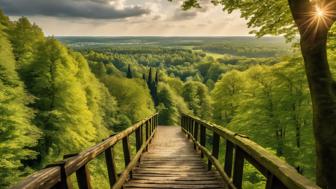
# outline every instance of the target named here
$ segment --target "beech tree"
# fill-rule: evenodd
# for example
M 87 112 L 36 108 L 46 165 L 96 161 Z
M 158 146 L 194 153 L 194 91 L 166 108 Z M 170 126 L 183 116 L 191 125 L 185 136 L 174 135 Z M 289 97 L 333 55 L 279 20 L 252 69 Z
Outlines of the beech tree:
M 27 104 L 33 100 L 24 88 L 24 84 L 20 79 L 16 71 L 16 67 L 11 45 L 4 32 L 3 33 L 4 26 L 0 23 L 0 152 L 1 156 L 0 165 L 0 188 L 6 188 L 11 182 L 11 180 L 17 179 L 27 173 L 28 167 L 24 166 L 23 161 L 35 158 L 39 153 L 31 149 L 37 145 L 37 142 L 41 134 L 40 131 L 32 122 L 33 116 L 34 118 L 33 110 L 27 107 Z
M 335 135 L 336 131 L 336 94 L 335 83 L 330 70 L 327 55 L 327 48 L 328 34 L 332 26 L 336 19 L 336 0 L 261 0 L 257 1 L 253 0 L 212 0 L 212 4 L 224 6 L 222 9 L 230 13 L 236 10 L 240 11 L 241 17 L 246 19 L 248 27 L 257 28 L 257 29 L 250 31 L 259 37 L 267 34 L 280 35 L 285 35 L 289 40 L 293 39 L 299 32 L 301 50 L 304 60 L 305 69 L 308 80 L 311 95 L 313 110 L 313 122 L 316 145 L 317 160 L 316 165 L 317 171 L 316 176 L 317 184 L 324 188 L 333 188 L 336 184 L 336 165 L 332 163 L 336 161 L 336 139 Z M 182 6 L 184 10 L 193 7 L 199 8 L 205 2 L 211 1 L 193 0 L 185 0 Z
M 31 65 L 29 70 L 31 81 L 28 86 L 29 91 L 37 98 L 33 105 L 37 112 L 35 122 L 44 132 L 43 140 L 40 141 L 40 152 L 44 162 L 49 162 L 67 153 L 77 152 L 88 146 L 93 144 L 96 134 L 96 130 L 92 124 L 93 116 L 89 109 L 86 94 L 81 84 L 76 77 L 78 70 L 75 59 L 69 53 L 67 49 L 54 39 L 50 38 L 38 48 L 38 53 L 34 61 Z

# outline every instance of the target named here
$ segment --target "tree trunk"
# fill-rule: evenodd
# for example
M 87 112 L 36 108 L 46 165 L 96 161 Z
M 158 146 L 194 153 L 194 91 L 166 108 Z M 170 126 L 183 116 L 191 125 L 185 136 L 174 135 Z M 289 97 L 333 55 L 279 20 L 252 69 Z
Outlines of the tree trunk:
M 289 3 L 293 17 L 298 27 L 301 36 L 300 43 L 305 65 L 305 69 L 308 80 L 313 107 L 313 121 L 317 160 L 316 165 L 316 176 L 317 184 L 323 188 L 335 188 L 336 184 L 336 110 L 335 85 L 330 70 L 327 58 L 327 38 L 328 32 L 333 22 L 329 21 L 328 26 L 320 24 L 313 25 L 310 27 L 306 24 L 307 20 L 311 19 L 313 15 L 308 13 L 314 13 L 314 5 L 308 0 L 289 0 Z

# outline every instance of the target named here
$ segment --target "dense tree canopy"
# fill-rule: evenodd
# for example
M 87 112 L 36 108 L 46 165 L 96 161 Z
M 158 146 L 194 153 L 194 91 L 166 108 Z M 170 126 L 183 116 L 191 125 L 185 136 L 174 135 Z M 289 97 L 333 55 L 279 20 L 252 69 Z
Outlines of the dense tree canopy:
M 29 171 L 29 167 L 24 166 L 23 161 L 35 158 L 38 153 L 31 149 L 36 146 L 38 140 L 41 135 L 40 130 L 33 124 L 32 120 L 34 116 L 33 110 L 31 108 L 27 107 L 28 103 L 33 101 L 32 97 L 28 95 L 23 83 L 19 78 L 18 74 L 16 71 L 16 64 L 10 43 L 3 31 L 5 27 L 0 23 L 0 102 L 0 151 L 1 155 L 0 166 L 0 187 L 8 185 L 13 180 L 25 175 Z
M 294 166 L 300 173 L 312 179 L 316 179 L 314 162 L 316 158 L 315 152 L 311 150 L 315 146 L 313 138 L 312 106 L 314 102 L 310 97 L 310 85 L 304 72 L 303 59 L 298 56 L 297 50 L 285 45 L 273 42 L 249 42 L 247 38 L 238 39 L 234 42 L 211 41 L 202 43 L 188 43 L 177 45 L 104 45 L 75 47 L 74 50 L 66 47 L 56 39 L 44 37 L 39 27 L 30 23 L 25 17 L 13 22 L 0 13 L 0 86 L 0 151 L 5 157 L 0 162 L 0 187 L 6 187 L 32 170 L 36 170 L 47 164 L 61 159 L 64 154 L 78 152 L 108 136 L 112 133 L 120 131 L 157 111 L 160 111 L 159 124 L 178 125 L 180 113 L 189 113 L 247 135 Z M 249 21 L 249 26 L 259 28 L 254 32 L 259 36 L 266 34 L 285 34 L 290 40 L 297 31 L 286 1 L 212 1 L 228 11 L 240 10 L 243 17 Z M 265 183 L 260 173 L 248 166 L 244 187 L 262 188 Z M 104 161 L 98 158 L 91 166 L 95 184 L 102 188 L 106 187 L 101 180 L 108 179 L 103 166 Z M 183 8 L 202 6 L 195 0 L 187 0 Z M 334 39 L 329 42 L 330 56 L 334 58 Z M 116 149 L 117 154 L 122 153 Z

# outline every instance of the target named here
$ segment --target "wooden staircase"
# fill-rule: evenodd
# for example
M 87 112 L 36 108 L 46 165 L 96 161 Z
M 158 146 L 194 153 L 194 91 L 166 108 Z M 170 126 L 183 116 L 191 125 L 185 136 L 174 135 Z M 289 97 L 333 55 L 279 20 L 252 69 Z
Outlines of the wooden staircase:
M 184 133 L 181 131 L 180 127 L 170 126 L 158 126 L 156 134 L 151 144 L 150 144 L 148 152 L 144 153 L 141 159 L 139 166 L 134 169 L 131 180 L 130 180 L 123 186 L 127 189 L 158 188 L 201 189 L 217 189 L 224 188 L 225 183 L 220 177 L 217 172 L 212 170 L 208 171 L 206 165 L 199 155 L 195 151 L 191 142 L 187 140 Z
M 244 166 L 248 163 L 254 166 L 265 178 L 266 182 L 265 189 L 321 189 L 312 182 L 297 172 L 294 168 L 247 137 L 231 131 L 222 127 L 202 120 L 196 117 L 184 114 L 181 115 L 181 126 L 158 126 L 158 114 L 154 114 L 119 133 L 110 137 L 78 154 L 65 155 L 63 160 L 34 173 L 24 179 L 10 189 L 72 189 L 75 182 L 71 179 L 75 177 L 79 189 L 93 189 L 90 170 L 87 164 L 99 156 L 104 154 L 110 189 L 150 189 L 206 189 L 218 188 L 229 189 L 242 189 L 244 181 Z M 125 167 L 121 173 L 117 172 L 115 159 L 124 160 Z M 122 143 L 123 155 L 117 157 L 114 152 L 115 144 Z M 132 152 L 129 140 L 131 136 L 135 138 L 135 156 Z M 224 150 L 224 155 L 219 154 L 220 149 Z

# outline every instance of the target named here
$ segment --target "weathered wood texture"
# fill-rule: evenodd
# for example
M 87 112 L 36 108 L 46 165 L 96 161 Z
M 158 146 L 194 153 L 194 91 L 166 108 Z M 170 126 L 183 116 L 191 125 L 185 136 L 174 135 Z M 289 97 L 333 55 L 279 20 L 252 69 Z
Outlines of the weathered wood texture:
M 98 144 L 78 154 L 64 155 L 65 159 L 57 163 L 50 165 L 46 168 L 36 172 L 22 180 L 21 182 L 11 188 L 12 189 L 47 189 L 51 188 L 64 189 L 69 189 L 73 188 L 72 183 L 70 180 L 70 176 L 75 172 L 77 177 L 78 188 L 83 189 L 92 189 L 90 174 L 87 164 L 92 160 L 96 158 L 103 153 L 105 154 L 106 166 L 109 177 L 109 182 L 112 189 L 120 189 L 128 177 L 132 175 L 132 170 L 140 159 L 141 155 L 145 150 L 151 141 L 155 133 L 158 120 L 158 115 L 157 113 L 139 122 L 119 133 L 111 136 Z M 115 165 L 113 150 L 113 146 L 120 141 L 122 141 L 123 147 L 125 166 L 126 167 L 119 178 L 117 176 Z M 132 134 L 136 134 L 136 146 L 137 152 L 133 158 L 131 156 L 128 138 Z M 146 127 L 146 139 L 144 142 L 141 136 L 143 127 Z
M 230 189 L 241 189 L 242 187 L 244 170 L 244 164 L 245 160 L 251 164 L 261 172 L 266 177 L 267 181 L 266 189 L 318 189 L 321 188 L 300 174 L 291 166 L 259 145 L 249 139 L 245 136 L 233 132 L 225 128 L 204 121 L 196 117 L 183 114 L 181 117 L 181 125 L 182 129 L 194 143 L 199 150 L 208 158 L 208 169 L 212 169 L 212 164 L 220 174 L 223 180 L 225 180 Z M 226 142 L 225 151 L 226 152 L 224 165 L 221 165 L 218 159 L 219 142 L 222 138 Z M 206 148 L 204 140 L 204 128 L 212 133 L 212 151 Z M 196 133 L 194 130 L 196 125 L 201 125 L 201 141 L 198 142 Z
M 195 152 L 193 144 L 187 139 L 179 127 L 169 126 L 159 126 L 156 134 L 152 142 L 149 147 L 149 151 L 143 154 L 140 163 L 133 171 L 133 177 L 123 187 L 127 189 L 153 188 L 169 188 L 184 189 L 193 188 L 197 189 L 202 188 L 206 189 L 217 188 L 224 188 L 225 184 L 216 171 L 208 171 L 206 165 L 198 153 Z

